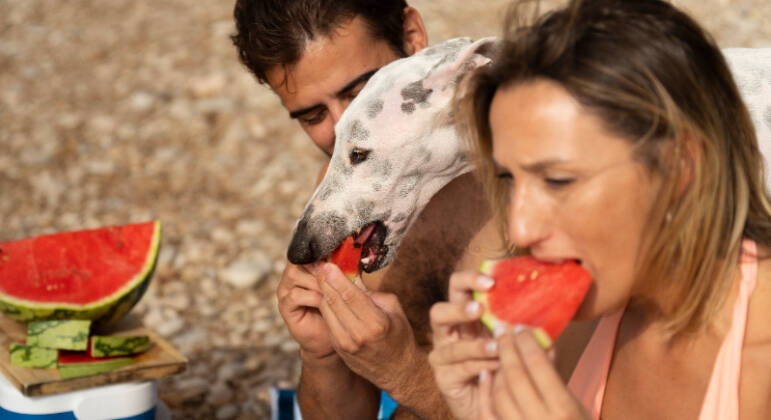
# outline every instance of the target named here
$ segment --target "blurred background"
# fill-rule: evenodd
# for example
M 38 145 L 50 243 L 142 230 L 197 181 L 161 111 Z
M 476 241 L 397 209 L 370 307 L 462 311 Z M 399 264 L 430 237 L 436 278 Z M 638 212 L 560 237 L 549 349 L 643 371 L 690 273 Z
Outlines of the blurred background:
M 233 0 L 200 1 L 180 0 L 0 0 L 0 241 L 52 232 L 158 219 L 164 222 L 164 237 L 158 268 L 149 291 L 135 310 L 148 326 L 168 339 L 191 360 L 187 372 L 161 381 L 161 396 L 177 418 L 266 418 L 269 414 L 269 386 L 295 387 L 299 374 L 298 347 L 284 327 L 276 307 L 274 291 L 284 265 L 285 250 L 294 221 L 301 211 L 324 159 L 282 109 L 277 98 L 241 67 L 231 44 Z M 686 9 L 714 35 L 721 47 L 771 47 L 771 3 L 767 0 L 682 0 L 674 3 Z M 499 34 L 500 20 L 508 1 L 416 0 L 409 2 L 422 12 L 432 43 L 458 36 L 480 37 Z

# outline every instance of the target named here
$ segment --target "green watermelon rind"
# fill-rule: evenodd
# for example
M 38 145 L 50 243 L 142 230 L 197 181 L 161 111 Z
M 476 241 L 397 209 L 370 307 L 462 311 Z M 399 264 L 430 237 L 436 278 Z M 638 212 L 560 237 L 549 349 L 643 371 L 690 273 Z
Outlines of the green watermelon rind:
M 487 298 L 487 293 L 485 292 L 473 291 L 473 299 L 481 304 L 483 309 L 483 313 L 480 320 L 492 333 L 496 325 L 501 321 L 489 311 Z M 479 272 L 487 276 L 492 276 L 496 262 L 495 260 L 485 260 L 480 264 Z
M 59 374 L 61 379 L 68 379 L 86 376 L 91 376 L 109 372 L 122 368 L 134 362 L 134 358 L 127 357 L 123 358 L 108 359 L 103 361 L 76 363 L 59 364 L 58 366 Z
M 161 228 L 161 221 L 154 221 L 154 231 L 151 246 L 146 261 L 138 275 L 113 294 L 100 300 L 87 305 L 75 305 L 64 303 L 40 303 L 14 298 L 0 293 L 0 311 L 10 318 L 20 322 L 25 322 L 60 319 L 86 319 L 94 321 L 99 326 L 109 325 L 122 318 L 139 300 L 147 289 L 155 269 L 160 248 Z
M 91 337 L 91 356 L 96 358 L 133 355 L 147 351 L 151 346 L 151 342 L 149 336 L 101 336 L 95 335 Z

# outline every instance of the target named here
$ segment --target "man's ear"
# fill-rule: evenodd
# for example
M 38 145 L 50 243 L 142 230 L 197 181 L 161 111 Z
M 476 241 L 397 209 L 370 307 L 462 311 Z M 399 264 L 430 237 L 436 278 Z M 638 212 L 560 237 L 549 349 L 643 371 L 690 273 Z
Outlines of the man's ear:
M 428 38 L 422 18 L 419 12 L 414 7 L 406 7 L 404 10 L 403 36 L 404 42 L 404 50 L 408 55 L 412 55 L 424 48 L 428 45 Z

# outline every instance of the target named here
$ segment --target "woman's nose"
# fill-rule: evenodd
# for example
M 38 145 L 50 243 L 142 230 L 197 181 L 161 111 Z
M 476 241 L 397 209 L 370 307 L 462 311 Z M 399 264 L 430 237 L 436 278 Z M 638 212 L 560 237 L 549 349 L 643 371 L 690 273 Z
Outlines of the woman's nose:
M 544 206 L 540 204 L 537 195 L 530 191 L 525 186 L 521 186 L 511 196 L 510 206 L 508 218 L 509 230 L 509 236 L 514 245 L 524 248 L 533 246 L 537 244 L 545 238 L 547 234 L 547 225 L 548 211 Z

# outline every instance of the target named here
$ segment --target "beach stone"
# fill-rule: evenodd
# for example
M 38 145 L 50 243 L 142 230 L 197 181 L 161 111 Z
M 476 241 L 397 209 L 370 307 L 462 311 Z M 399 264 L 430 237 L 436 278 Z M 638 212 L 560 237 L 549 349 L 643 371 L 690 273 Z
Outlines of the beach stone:
M 229 404 L 222 407 L 217 410 L 216 415 L 217 420 L 225 420 L 234 418 L 238 415 L 239 411 L 238 407 L 232 404 Z
M 244 289 L 256 286 L 260 282 L 272 271 L 272 261 L 264 253 L 256 252 L 253 257 L 247 260 L 239 260 L 229 266 L 220 273 L 220 279 L 226 283 L 239 289 Z
M 156 332 L 161 335 L 166 337 L 170 337 L 174 335 L 180 331 L 185 327 L 185 323 L 183 319 L 178 317 L 167 319 L 160 323 L 156 328 Z
M 218 382 L 210 389 L 207 398 L 207 403 L 211 404 L 214 407 L 220 407 L 232 401 L 234 397 L 234 392 L 225 384 L 221 382 Z

